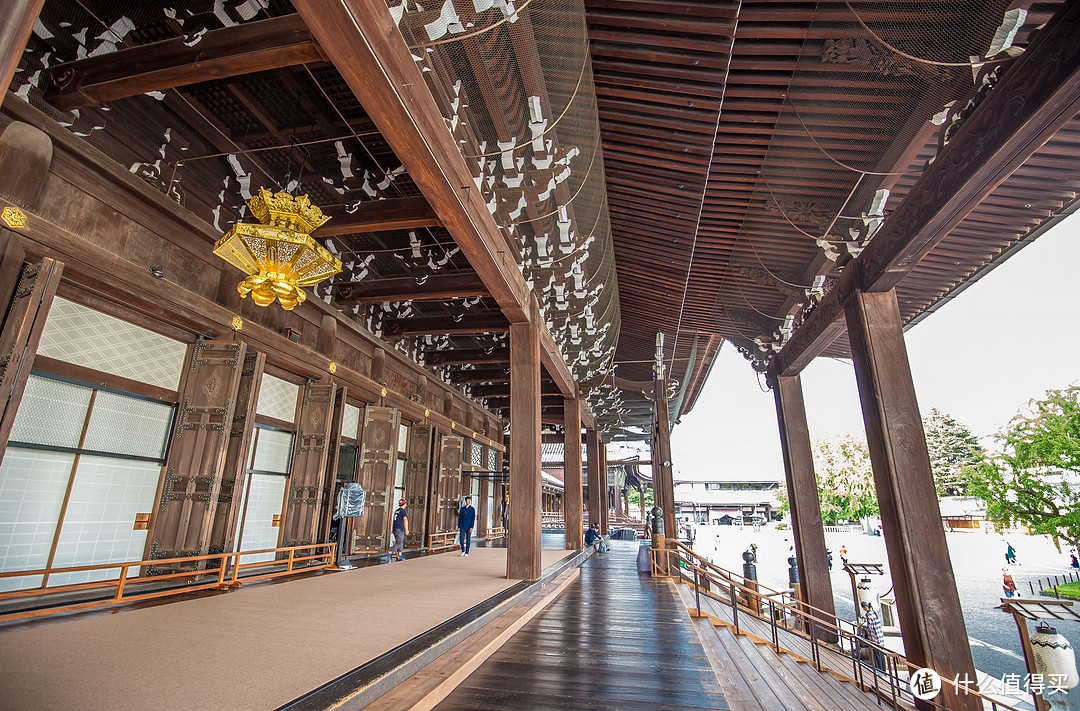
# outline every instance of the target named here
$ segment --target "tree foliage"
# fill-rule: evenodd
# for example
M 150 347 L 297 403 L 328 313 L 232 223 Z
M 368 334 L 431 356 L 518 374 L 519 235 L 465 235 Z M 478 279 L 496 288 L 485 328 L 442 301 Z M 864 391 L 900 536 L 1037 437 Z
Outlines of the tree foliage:
M 968 474 L 976 468 L 983 457 L 984 451 L 970 430 L 950 416 L 932 408 L 928 415 L 923 418 L 924 430 L 936 489 L 939 496 L 956 496 L 965 494 Z
M 1002 453 L 984 457 L 968 478 L 968 492 L 986 501 L 988 519 L 1009 527 L 1018 523 L 1028 526 L 1033 533 L 1050 535 L 1059 547 L 1062 539 L 1072 547 L 1080 545 L 1080 490 L 1071 488 L 1068 482 L 1080 473 L 1080 384 L 1065 389 L 1048 391 L 1042 399 L 1028 402 L 998 437 L 1002 445 Z
M 627 498 L 628 502 L 631 507 L 639 507 L 641 496 L 637 488 L 628 488 L 627 493 Z M 654 506 L 654 502 L 653 491 L 650 487 L 645 490 L 645 506 L 647 510 Z
M 838 521 L 857 520 L 879 514 L 868 449 L 865 440 L 848 434 L 813 439 L 811 443 L 823 523 L 834 523 Z

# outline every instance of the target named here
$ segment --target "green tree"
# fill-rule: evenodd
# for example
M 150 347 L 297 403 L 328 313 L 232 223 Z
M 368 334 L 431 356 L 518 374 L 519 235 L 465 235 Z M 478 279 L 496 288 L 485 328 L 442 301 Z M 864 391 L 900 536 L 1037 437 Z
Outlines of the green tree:
M 1002 445 L 1002 453 L 984 457 L 968 478 L 968 492 L 987 501 L 987 518 L 1006 527 L 1018 523 L 1028 526 L 1033 533 L 1051 536 L 1059 550 L 1062 539 L 1072 547 L 1080 546 L 1080 491 L 1068 486 L 1069 474 L 1080 474 L 1080 385 L 1075 384 L 1062 390 L 1049 390 L 1041 400 L 1030 400 L 1010 422 L 1005 431 L 997 436 Z
M 939 496 L 956 496 L 965 494 L 968 474 L 977 467 L 985 452 L 976 438 L 967 427 L 950 416 L 932 408 L 923 421 L 928 451 L 937 492 Z
M 834 523 L 838 521 L 855 520 L 878 515 L 878 506 L 868 449 L 865 440 L 849 434 L 820 438 L 813 438 L 811 443 L 823 523 Z
M 637 488 L 629 488 L 627 492 L 627 499 L 631 507 L 640 507 L 640 502 L 641 496 Z M 647 512 L 654 504 L 653 491 L 650 487 L 649 489 L 645 489 L 645 505 Z

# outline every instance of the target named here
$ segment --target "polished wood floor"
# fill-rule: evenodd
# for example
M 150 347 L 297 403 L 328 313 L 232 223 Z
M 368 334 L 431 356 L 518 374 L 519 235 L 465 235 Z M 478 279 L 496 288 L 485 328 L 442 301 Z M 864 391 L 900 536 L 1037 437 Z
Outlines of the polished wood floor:
M 637 709 L 729 709 L 712 668 L 684 606 L 670 582 L 636 573 L 637 542 L 612 541 L 610 552 L 586 560 L 579 578 L 548 608 L 540 613 L 439 704 L 437 709 L 469 711 L 515 709 L 566 711 L 578 709 L 633 711 Z

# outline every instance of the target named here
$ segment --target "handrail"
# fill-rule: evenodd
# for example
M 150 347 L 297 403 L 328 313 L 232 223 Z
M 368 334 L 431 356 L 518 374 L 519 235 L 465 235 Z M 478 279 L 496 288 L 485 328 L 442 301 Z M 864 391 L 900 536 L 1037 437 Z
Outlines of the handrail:
M 876 643 L 861 634 L 861 626 L 798 601 L 791 605 L 783 600 L 785 593 L 757 584 L 768 592 L 745 585 L 746 578 L 708 562 L 698 553 L 677 541 L 674 546 L 662 550 L 651 548 L 654 575 L 677 578 L 686 584 L 693 586 L 697 608 L 694 615 L 701 616 L 701 595 L 730 607 L 735 634 L 741 634 L 739 614 L 747 614 L 769 624 L 771 639 L 767 641 L 780 653 L 781 649 L 781 630 L 808 640 L 811 645 L 811 662 L 822 672 L 822 651 L 828 650 L 852 662 L 851 679 L 861 688 L 874 694 L 897 710 L 900 702 L 913 703 L 907 680 L 900 677 L 920 668 L 907 660 L 905 656 Z M 976 681 L 942 678 L 942 690 L 951 685 L 953 694 L 971 695 L 981 700 L 992 710 L 1019 711 L 1018 707 L 990 698 L 968 687 Z M 868 650 L 870 658 L 886 668 L 881 669 L 860 659 L 859 652 L 863 649 Z M 934 708 L 947 708 L 934 700 L 922 702 Z M 712 587 L 725 591 L 725 596 L 713 592 Z M 657 562 L 659 557 L 666 557 L 663 566 Z M 783 598 L 779 601 L 773 599 L 778 593 Z M 678 561 L 673 566 L 672 556 Z
M 0 621 L 10 621 L 127 602 L 133 602 L 215 588 L 228 589 L 242 586 L 246 582 L 273 578 L 300 572 L 310 572 L 331 567 L 334 563 L 337 543 L 333 542 L 195 556 L 17 571 L 0 572 L 0 579 L 37 576 L 43 576 L 43 585 L 0 593 L 0 600 L 11 600 L 38 596 L 114 587 L 117 592 L 110 598 L 56 606 L 14 613 L 0 614 Z M 64 573 L 98 571 L 120 569 L 118 578 L 47 587 L 44 576 Z M 214 579 L 210 582 L 138 594 L 126 594 L 126 586 L 146 582 L 157 582 L 189 577 L 195 582 L 204 576 Z M 128 576 L 130 568 L 156 567 L 173 564 L 194 564 L 212 560 L 219 561 L 216 568 L 204 567 L 155 575 Z M 284 569 L 258 575 L 249 575 L 240 580 L 240 571 L 254 568 L 284 565 Z M 281 554 L 288 553 L 286 557 L 275 556 L 272 560 L 241 563 L 241 557 L 268 553 Z M 318 552 L 297 556 L 296 552 L 325 548 L 326 552 Z M 307 565 L 297 568 L 299 562 L 323 560 L 320 565 Z

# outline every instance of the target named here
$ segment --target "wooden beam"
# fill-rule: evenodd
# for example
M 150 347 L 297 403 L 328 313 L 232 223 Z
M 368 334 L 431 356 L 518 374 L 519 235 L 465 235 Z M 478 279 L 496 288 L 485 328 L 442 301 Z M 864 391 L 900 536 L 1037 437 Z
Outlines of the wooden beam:
M 833 595 L 828 566 L 818 492 L 800 377 L 796 375 L 778 377 L 773 388 L 775 399 L 785 471 L 795 549 L 800 577 L 800 601 L 835 616 Z M 835 635 L 824 628 L 818 628 L 817 635 L 826 641 L 835 641 Z
M 442 350 L 428 353 L 426 361 L 431 365 L 448 365 L 471 364 L 483 365 L 488 364 L 510 364 L 510 350 L 506 348 L 496 348 L 489 351 L 485 349 L 460 349 Z
M 494 397 L 509 397 L 510 389 L 509 385 L 477 385 L 471 387 L 470 392 L 471 396 L 475 398 Z M 540 390 L 541 395 L 559 395 L 558 387 L 549 381 L 542 380 Z
M 1080 44 L 1074 39 L 1080 35 L 1080 2 L 1067 2 L 1060 9 L 966 121 L 923 174 L 897 209 L 889 217 L 861 255 L 845 268 L 842 279 L 809 316 L 774 359 L 773 372 L 779 375 L 795 375 L 844 331 L 843 317 L 844 305 L 854 291 L 887 291 L 900 282 L 930 251 L 988 195 L 1080 111 Z
M 451 383 L 455 384 L 478 383 L 510 383 L 509 369 L 505 368 L 480 368 L 469 370 L 462 370 L 451 372 L 449 376 Z
M 45 100 L 58 109 L 68 111 L 137 95 L 206 81 L 306 63 L 326 61 L 299 15 L 288 15 L 209 31 L 195 44 L 190 46 L 182 36 L 57 65 L 49 69 L 50 86 L 45 93 Z
M 433 316 L 387 319 L 383 321 L 383 332 L 388 337 L 399 337 L 425 335 L 503 333 L 508 330 L 509 325 L 501 314 L 488 314 L 473 316 L 465 316 L 459 322 L 448 316 Z
M 340 306 L 412 300 L 437 300 L 488 295 L 483 283 L 474 273 L 454 273 L 442 275 L 430 275 L 420 283 L 413 277 L 395 278 L 337 283 L 332 285 L 333 297 Z
M 485 285 L 510 323 L 528 321 L 535 301 L 516 260 L 516 248 L 495 222 L 452 135 L 447 131 L 445 121 L 384 0 L 295 0 L 294 5 L 325 52 L 363 106 Z M 574 380 L 544 322 L 538 325 L 542 363 L 566 396 L 577 395 Z
M 510 495 L 509 540 L 507 546 L 507 577 L 513 579 L 536 580 L 540 578 L 543 568 L 541 549 L 541 459 L 540 430 L 540 349 L 538 328 L 534 323 L 522 322 L 510 325 L 511 359 L 510 472 L 509 477 Z
M 917 667 L 931 667 L 944 678 L 975 678 L 975 671 L 944 531 L 923 428 L 910 371 L 895 291 L 872 293 L 854 292 L 846 311 L 848 329 L 898 615 L 907 659 Z M 952 711 L 976 711 L 983 708 L 980 699 L 944 693 L 936 700 Z
M 330 216 L 330 220 L 312 234 L 316 237 L 325 237 L 341 235 L 442 226 L 438 216 L 422 196 L 413 197 L 373 200 L 362 202 L 351 212 L 344 206 L 332 206 L 323 210 L 324 215 Z
M 3 19 L 0 23 L 0 97 L 6 95 L 15 72 L 22 57 L 44 2 L 44 0 L 8 0 L 4 3 L 8 8 Z

